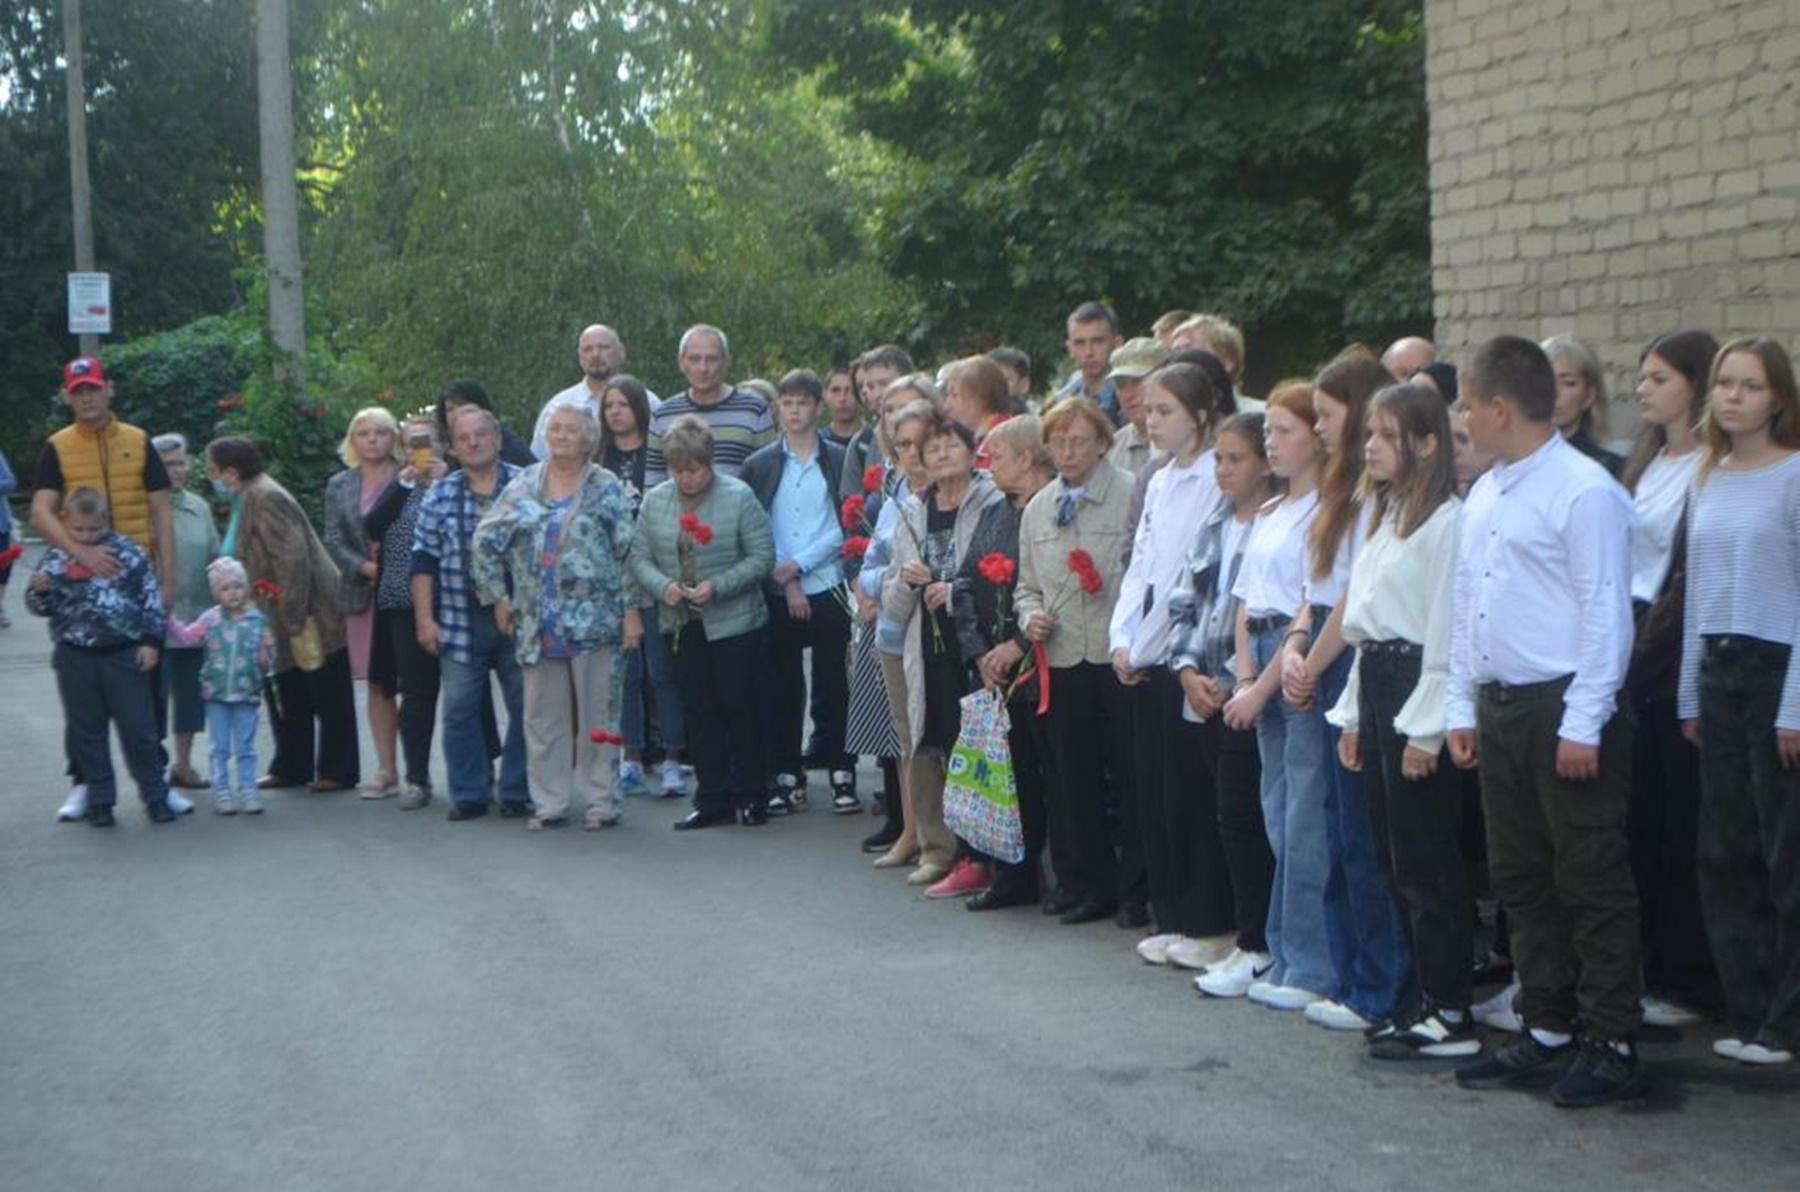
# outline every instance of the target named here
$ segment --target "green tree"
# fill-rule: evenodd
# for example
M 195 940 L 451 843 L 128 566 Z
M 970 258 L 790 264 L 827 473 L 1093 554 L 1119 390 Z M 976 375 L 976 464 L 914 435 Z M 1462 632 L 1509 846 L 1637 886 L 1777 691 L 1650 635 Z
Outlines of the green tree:
M 1417 0 L 1258 0 L 1237 4 L 1152 0 L 1097 4 L 1080 0 L 798 0 L 782 7 L 769 42 L 772 59 L 816 78 L 821 92 L 846 103 L 850 127 L 881 140 L 911 163 L 883 198 L 877 237 L 883 264 L 922 296 L 921 342 L 937 352 L 1021 339 L 1038 358 L 1059 359 L 1063 316 L 1080 299 L 1104 295 L 1136 329 L 1171 307 L 1218 309 L 1247 326 L 1253 365 L 1263 376 L 1306 368 L 1350 338 L 1377 339 L 1430 324 L 1429 252 L 1421 25 Z

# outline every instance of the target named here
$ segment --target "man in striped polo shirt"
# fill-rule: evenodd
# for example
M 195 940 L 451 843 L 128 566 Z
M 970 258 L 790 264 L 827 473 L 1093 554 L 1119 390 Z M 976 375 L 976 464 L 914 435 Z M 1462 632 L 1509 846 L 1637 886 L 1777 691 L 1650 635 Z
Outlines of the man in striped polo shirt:
M 725 377 L 730 364 L 729 345 L 724 331 L 701 323 L 686 330 L 679 341 L 678 365 L 690 388 L 664 401 L 651 420 L 645 470 L 645 490 L 667 479 L 661 441 L 670 426 L 683 415 L 696 415 L 708 424 L 714 440 L 714 471 L 736 478 L 748 455 L 776 438 L 776 429 L 769 406 L 760 396 L 727 384 Z

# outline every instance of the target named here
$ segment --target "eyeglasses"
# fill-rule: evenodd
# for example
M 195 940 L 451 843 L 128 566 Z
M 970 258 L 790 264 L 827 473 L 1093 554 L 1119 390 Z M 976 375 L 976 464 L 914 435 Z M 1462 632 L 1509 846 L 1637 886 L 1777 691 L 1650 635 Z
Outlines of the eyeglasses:
M 1082 436 L 1060 435 L 1046 439 L 1046 445 L 1049 450 L 1057 452 L 1086 450 L 1097 444 L 1099 440 L 1096 436 Z

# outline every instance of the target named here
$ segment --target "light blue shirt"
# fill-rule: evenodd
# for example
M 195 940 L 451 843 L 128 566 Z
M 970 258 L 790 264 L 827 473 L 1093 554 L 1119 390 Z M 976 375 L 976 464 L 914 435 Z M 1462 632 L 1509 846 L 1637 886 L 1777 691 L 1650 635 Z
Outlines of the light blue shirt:
M 784 464 L 770 512 L 777 563 L 792 561 L 799 565 L 801 589 L 809 596 L 821 594 L 842 582 L 841 556 L 843 537 L 838 511 L 832 507 L 830 488 L 820 467 L 820 452 L 816 449 L 804 459 L 796 455 L 784 439 L 781 447 Z

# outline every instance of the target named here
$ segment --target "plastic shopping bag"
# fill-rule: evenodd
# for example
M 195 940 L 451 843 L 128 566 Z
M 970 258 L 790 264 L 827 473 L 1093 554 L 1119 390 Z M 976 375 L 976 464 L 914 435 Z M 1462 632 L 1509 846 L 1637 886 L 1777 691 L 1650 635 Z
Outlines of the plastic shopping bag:
M 1025 850 L 1015 781 L 1008 740 L 1010 719 L 1000 691 L 978 690 L 962 698 L 960 733 L 948 759 L 943 813 L 948 827 L 975 850 L 1001 861 L 1014 864 L 1024 860 Z

